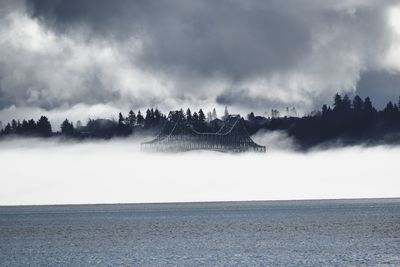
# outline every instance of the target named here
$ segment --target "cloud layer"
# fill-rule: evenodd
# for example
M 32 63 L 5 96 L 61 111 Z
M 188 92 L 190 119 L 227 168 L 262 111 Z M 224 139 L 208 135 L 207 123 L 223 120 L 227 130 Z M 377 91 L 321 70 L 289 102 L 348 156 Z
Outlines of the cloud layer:
M 233 155 L 214 152 L 202 152 L 168 155 L 138 153 L 138 144 L 131 140 L 94 143 L 60 143 L 53 139 L 51 141 L 19 139 L 7 142 L 0 142 L 0 160 L 3 164 L 0 179 L 0 205 L 66 204 L 169 202 L 212 201 L 273 200 L 288 199 L 380 198 L 399 197 L 398 160 L 400 148 L 376 147 L 372 148 L 352 147 L 326 151 L 316 151 L 306 154 L 283 151 L 278 151 L 273 148 L 266 154 L 251 154 Z M 268 140 L 284 140 L 275 136 Z M 205 167 L 199 169 L 199 162 Z M 281 141 L 284 146 L 288 144 Z
M 6 1 L 0 2 L 0 110 L 10 110 L 10 106 L 53 111 L 66 110 L 84 106 L 105 105 L 112 109 L 139 108 L 157 106 L 167 109 L 191 106 L 195 107 L 230 106 L 231 110 L 247 112 L 254 109 L 259 112 L 290 105 L 306 112 L 330 100 L 334 92 L 360 92 L 377 99 L 379 106 L 388 98 L 399 93 L 395 83 L 388 83 L 384 90 L 379 87 L 388 75 L 395 81 L 400 79 L 400 6 L 398 1 L 316 1 L 312 0 L 292 1 L 239 1 L 235 0 L 213 1 L 208 0 L 194 1 L 175 0 L 164 2 L 119 0 L 115 1 L 97 0 L 80 1 L 76 0 L 28 0 Z

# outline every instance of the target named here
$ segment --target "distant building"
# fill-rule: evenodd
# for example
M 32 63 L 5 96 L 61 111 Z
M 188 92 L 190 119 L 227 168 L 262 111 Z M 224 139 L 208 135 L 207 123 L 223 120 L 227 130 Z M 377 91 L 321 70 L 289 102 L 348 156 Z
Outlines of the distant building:
M 211 150 L 225 152 L 246 152 L 250 151 L 259 152 L 265 152 L 266 148 L 255 143 L 249 135 L 243 123 L 242 118 L 238 115 L 227 115 L 221 128 L 215 133 L 202 133 L 195 131 L 190 124 L 183 120 L 179 120 L 175 122 L 169 121 L 158 136 L 154 140 L 147 142 L 141 143 L 141 149 L 146 151 L 169 152 L 178 152 L 194 150 Z

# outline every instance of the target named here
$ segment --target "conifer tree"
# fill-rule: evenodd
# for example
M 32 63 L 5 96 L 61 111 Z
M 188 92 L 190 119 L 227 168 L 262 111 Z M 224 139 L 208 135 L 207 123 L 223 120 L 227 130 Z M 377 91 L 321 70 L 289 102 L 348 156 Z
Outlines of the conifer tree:
M 143 126 L 144 124 L 144 117 L 142 115 L 140 110 L 138 110 L 137 117 L 137 123 L 138 125 Z
M 334 97 L 334 109 L 332 110 L 337 111 L 343 110 L 342 109 L 342 99 L 341 94 L 340 96 L 337 92 Z
M 255 120 L 255 116 L 253 112 L 249 113 L 251 114 L 247 114 L 249 115 L 247 116 L 249 121 L 254 121 Z
M 188 108 L 186 112 L 186 119 L 190 124 L 192 121 L 192 116 L 190 108 Z
M 132 111 L 134 110 L 130 110 L 128 114 L 128 117 L 126 119 L 127 125 L 132 128 L 132 126 L 133 128 L 136 122 L 136 116 L 134 112 Z
M 65 119 L 61 125 L 61 132 L 63 135 L 72 136 L 74 133 L 74 127 L 72 123 L 67 119 Z
M 197 123 L 199 121 L 199 117 L 197 113 L 198 112 L 194 112 L 192 118 L 193 123 Z
M 38 134 L 44 137 L 50 137 L 52 134 L 52 128 L 50 123 L 47 117 L 45 116 L 41 116 L 37 123 L 37 126 Z
M 198 113 L 198 119 L 200 123 L 204 123 L 205 121 L 205 115 L 202 109 L 200 109 Z
M 353 108 L 356 113 L 360 113 L 363 109 L 364 104 L 362 99 L 357 95 L 356 95 L 353 100 L 352 105 Z

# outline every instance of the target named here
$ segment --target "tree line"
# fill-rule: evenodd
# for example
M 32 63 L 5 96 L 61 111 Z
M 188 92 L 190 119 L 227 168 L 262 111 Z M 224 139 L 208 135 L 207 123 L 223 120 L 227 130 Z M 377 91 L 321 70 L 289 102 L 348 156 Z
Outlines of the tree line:
M 13 120 L 4 127 L 4 129 L 1 129 L 0 136 L 8 135 L 18 135 L 35 136 L 48 137 L 52 136 L 53 132 L 52 131 L 52 127 L 50 122 L 46 116 L 41 116 L 38 121 L 32 119 L 28 120 L 23 120 L 22 122 L 15 120 Z
M 397 103 L 389 102 L 384 109 L 378 110 L 374 107 L 370 98 L 363 99 L 356 95 L 352 99 L 347 95 L 335 94 L 332 105 L 324 104 L 321 109 L 299 118 L 294 108 L 287 108 L 286 116 L 280 116 L 278 111 L 274 108 L 269 117 L 257 116 L 251 111 L 243 121 L 250 135 L 254 134 L 261 130 L 270 131 L 284 131 L 298 142 L 301 148 L 305 149 L 321 144 L 339 140 L 344 144 L 369 143 L 400 143 L 400 97 Z M 158 109 L 149 108 L 143 115 L 140 110 L 136 112 L 130 110 L 125 117 L 122 113 L 118 113 L 118 120 L 106 119 L 89 119 L 85 125 L 78 121 L 75 126 L 70 120 L 66 119 L 62 122 L 59 132 L 53 132 L 51 124 L 47 117 L 42 116 L 36 121 L 32 119 L 23 121 L 13 120 L 2 129 L 0 133 L 1 137 L 13 135 L 51 137 L 52 136 L 63 136 L 71 138 L 111 138 L 115 136 L 144 135 L 153 135 L 160 131 L 167 121 L 183 120 L 190 124 L 197 132 L 217 132 L 223 124 L 224 118 L 230 115 L 226 107 L 223 115 L 219 118 L 215 109 L 206 113 L 202 109 L 192 112 L 189 107 L 186 111 L 182 109 L 164 114 Z
M 62 136 L 74 138 L 111 138 L 115 136 L 126 136 L 134 134 L 151 134 L 160 130 L 167 121 L 174 121 L 182 118 L 194 126 L 197 131 L 206 131 L 213 130 L 216 126 L 210 121 L 218 119 L 215 109 L 206 116 L 203 110 L 192 112 L 189 107 L 185 113 L 182 109 L 177 111 L 170 111 L 168 115 L 164 114 L 158 109 L 148 108 L 143 116 L 139 109 L 136 113 L 131 109 L 125 117 L 121 112 L 118 115 L 118 120 L 108 119 L 89 119 L 85 126 L 79 121 L 75 124 L 67 118 L 61 123 L 59 132 L 53 132 L 51 124 L 49 120 L 46 116 L 41 116 L 39 120 L 35 121 L 34 119 L 20 121 L 14 119 L 5 126 L 3 130 L 1 126 L 0 136 L 36 136 L 41 137 Z
M 296 140 L 300 148 L 307 149 L 317 145 L 326 144 L 339 141 L 345 145 L 360 144 L 396 144 L 400 143 L 400 97 L 397 103 L 389 101 L 383 110 L 377 110 L 373 105 L 369 96 L 364 99 L 357 95 L 352 99 L 347 95 L 336 94 L 333 99 L 333 105 L 331 106 L 324 104 L 321 109 L 303 117 L 279 117 L 264 121 L 259 117 L 252 116 L 246 123 L 246 127 L 251 134 L 255 133 L 261 129 L 272 131 L 280 130 L 285 132 Z

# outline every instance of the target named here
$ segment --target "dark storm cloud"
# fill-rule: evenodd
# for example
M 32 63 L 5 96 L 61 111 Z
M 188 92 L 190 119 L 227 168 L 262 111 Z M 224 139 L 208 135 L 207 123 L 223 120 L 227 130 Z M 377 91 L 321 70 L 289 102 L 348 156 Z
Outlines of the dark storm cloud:
M 62 31 L 81 23 L 85 24 L 94 30 L 95 34 L 126 40 L 132 37 L 144 38 L 144 52 L 140 58 L 143 66 L 149 66 L 161 70 L 167 70 L 171 68 L 186 69 L 204 75 L 211 75 L 215 73 L 226 75 L 234 79 L 240 79 L 269 72 L 285 69 L 299 61 L 310 49 L 310 32 L 304 21 L 304 16 L 298 16 L 281 8 L 277 9 L 274 4 L 245 3 L 238 1 L 129 1 L 125 0 L 109 1 L 105 0 L 69 1 L 31 0 L 34 16 L 42 18 L 50 25 Z
M 229 105 L 247 109 L 268 109 L 279 106 L 294 105 L 307 110 L 330 100 L 335 91 L 354 92 L 361 74 L 362 81 L 371 70 L 384 77 L 386 71 L 398 72 L 383 65 L 382 57 L 394 43 L 393 32 L 388 25 L 388 10 L 396 1 L 360 1 L 356 0 L 338 1 L 303 0 L 299 1 L 257 0 L 242 1 L 236 0 L 213 1 L 209 0 L 190 1 L 184 0 L 155 1 L 135 0 L 23 0 L 0 2 L 0 52 L 0 109 L 11 105 L 22 106 L 36 106 L 47 109 L 84 104 L 93 105 L 97 103 L 143 107 L 149 105 L 163 105 L 167 108 L 194 105 Z M 373 97 L 379 94 L 386 98 L 392 91 L 375 91 L 371 89 L 367 92 Z

